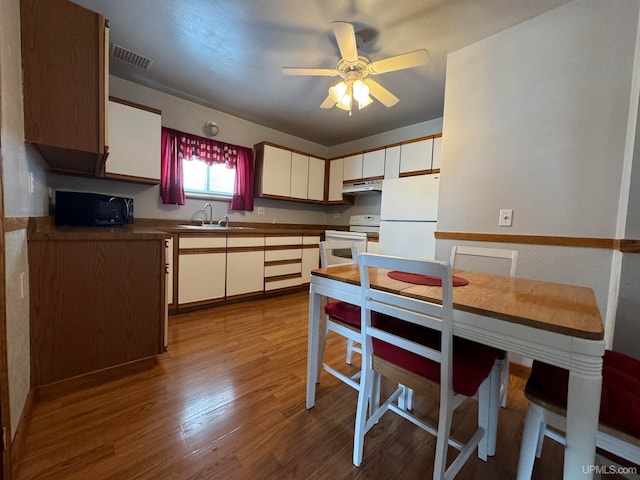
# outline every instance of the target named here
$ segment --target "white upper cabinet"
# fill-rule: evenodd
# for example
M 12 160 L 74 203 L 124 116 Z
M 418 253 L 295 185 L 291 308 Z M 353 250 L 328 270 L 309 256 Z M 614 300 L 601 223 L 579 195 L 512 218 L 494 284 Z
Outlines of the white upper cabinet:
M 415 172 L 422 172 L 431 170 L 432 165 L 433 138 L 407 143 L 401 144 L 400 165 L 400 174 Z
M 261 194 L 269 196 L 290 197 L 292 152 L 290 151 L 265 144 L 262 157 L 262 171 L 261 182 Z
M 343 181 L 344 159 L 342 158 L 330 160 L 329 177 L 329 183 L 328 202 L 342 202 L 343 200 L 342 190 L 343 186 Z
M 344 157 L 343 172 L 343 181 L 347 181 L 358 180 L 362 179 L 363 165 L 363 154 L 359 154 L 355 155 Z
M 385 171 L 385 149 L 380 149 L 378 150 L 370 151 L 364 153 L 362 167 L 362 179 L 383 178 Z
M 308 186 L 307 199 L 321 202 L 324 200 L 325 178 L 325 168 L 326 160 L 311 156 L 307 158 L 309 163 L 308 174 Z
M 154 183 L 160 183 L 161 152 L 161 116 L 158 110 L 145 109 L 111 100 L 109 104 L 108 121 L 108 137 L 109 153 L 105 166 L 105 176 Z
M 399 145 L 395 145 L 397 146 L 387 147 L 385 153 L 385 158 L 384 179 L 392 179 L 399 178 L 400 162 L 400 156 L 401 146 Z
M 309 157 L 295 152 L 291 153 L 291 171 L 290 194 L 291 198 L 307 200 L 309 171 Z
M 442 135 L 433 139 L 433 146 L 432 165 L 432 169 L 441 169 L 441 157 Z

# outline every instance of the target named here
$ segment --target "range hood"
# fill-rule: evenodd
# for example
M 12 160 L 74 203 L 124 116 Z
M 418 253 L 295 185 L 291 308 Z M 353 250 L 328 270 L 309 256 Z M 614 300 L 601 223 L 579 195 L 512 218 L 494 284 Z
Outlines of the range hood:
M 343 186 L 342 193 L 350 195 L 357 194 L 367 193 L 382 192 L 382 180 L 372 180 L 370 181 L 361 181 L 349 183 L 345 183 Z

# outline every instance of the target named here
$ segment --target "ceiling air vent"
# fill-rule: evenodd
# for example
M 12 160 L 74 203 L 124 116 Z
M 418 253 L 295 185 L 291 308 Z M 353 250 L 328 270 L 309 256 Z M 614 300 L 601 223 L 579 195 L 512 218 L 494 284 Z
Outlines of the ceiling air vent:
M 111 58 L 118 60 L 137 67 L 141 68 L 145 70 L 149 70 L 149 69 L 153 62 L 154 61 L 128 49 L 124 47 L 115 44 L 111 44 Z

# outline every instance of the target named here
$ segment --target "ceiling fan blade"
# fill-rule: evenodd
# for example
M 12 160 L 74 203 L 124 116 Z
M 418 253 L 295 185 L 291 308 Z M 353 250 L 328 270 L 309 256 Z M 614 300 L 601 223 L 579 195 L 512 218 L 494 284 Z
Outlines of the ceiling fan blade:
M 333 30 L 342 58 L 348 62 L 356 62 L 358 58 L 357 45 L 356 43 L 355 32 L 352 24 L 344 22 L 334 21 L 332 24 Z
M 377 82 L 369 78 L 368 78 L 363 81 L 370 88 L 370 94 L 378 100 L 387 107 L 391 107 L 398 103 L 399 99 L 385 88 Z
M 332 96 L 327 96 L 320 106 L 321 108 L 325 109 L 329 109 L 334 107 L 335 105 L 335 101 L 330 97 Z
M 378 74 L 405 69 L 412 68 L 427 64 L 429 60 L 429 55 L 427 49 L 422 49 L 373 62 L 368 65 L 368 71 L 372 74 Z
M 295 76 L 299 75 L 314 76 L 335 76 L 339 74 L 338 70 L 332 69 L 304 68 L 289 67 L 281 67 L 282 74 Z

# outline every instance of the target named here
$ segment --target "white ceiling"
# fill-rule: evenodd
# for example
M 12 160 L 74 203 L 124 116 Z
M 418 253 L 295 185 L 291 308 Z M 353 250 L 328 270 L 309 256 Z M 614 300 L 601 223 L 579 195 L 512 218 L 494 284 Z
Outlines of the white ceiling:
M 446 54 L 566 3 L 570 0 L 170 0 L 73 0 L 79 4 L 100 13 L 111 21 L 110 41 L 152 59 L 153 63 L 148 71 L 111 59 L 110 71 L 114 75 L 323 145 L 330 146 L 439 117 L 443 114 Z M 377 102 L 351 115 L 340 109 L 319 109 L 329 87 L 340 79 L 335 77 L 304 77 L 282 76 L 281 67 L 335 68 L 339 54 L 330 23 L 336 20 L 352 23 L 365 41 L 359 51 L 373 61 L 422 48 L 429 50 L 431 60 L 426 66 L 378 75 L 376 80 L 401 99 L 397 105 L 387 108 Z

